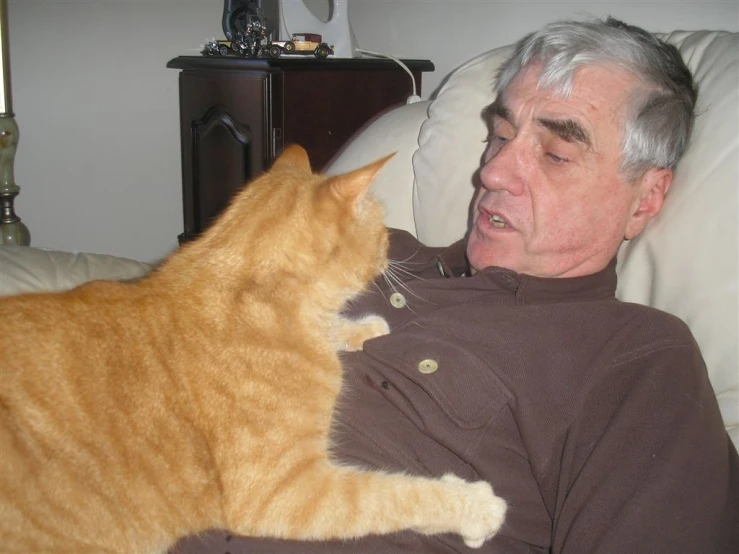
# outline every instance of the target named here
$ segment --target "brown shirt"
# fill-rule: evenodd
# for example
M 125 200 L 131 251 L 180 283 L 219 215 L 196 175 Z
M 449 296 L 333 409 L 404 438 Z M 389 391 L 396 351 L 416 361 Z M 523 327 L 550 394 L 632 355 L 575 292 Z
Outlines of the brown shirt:
M 507 519 L 499 535 L 478 550 L 468 550 L 457 536 L 426 537 L 410 532 L 347 543 L 298 543 L 234 538 L 218 533 L 202 540 L 182 542 L 177 552 L 352 552 L 617 553 L 739 553 L 739 457 L 727 436 L 700 352 L 686 325 L 677 318 L 649 307 L 619 302 L 615 297 L 615 261 L 596 275 L 570 279 L 545 279 L 522 275 L 506 269 L 489 268 L 470 277 L 461 277 L 466 268 L 462 242 L 444 250 L 423 247 L 407 233 L 397 232 L 392 239 L 391 259 L 404 261 L 397 275 L 403 283 L 392 288 L 384 281 L 354 304 L 352 313 L 379 313 L 389 321 L 392 334 L 366 342 L 363 351 L 345 355 L 345 386 L 335 424 L 336 459 L 364 466 L 436 476 L 450 471 L 469 479 L 485 479 L 510 504 Z

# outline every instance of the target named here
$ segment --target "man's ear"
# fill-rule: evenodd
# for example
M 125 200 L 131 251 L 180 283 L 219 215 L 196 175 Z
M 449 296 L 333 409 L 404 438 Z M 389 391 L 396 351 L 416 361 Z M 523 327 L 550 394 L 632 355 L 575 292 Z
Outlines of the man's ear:
M 635 186 L 640 190 L 639 194 L 635 202 L 632 213 L 626 228 L 625 239 L 629 240 L 640 234 L 651 220 L 659 213 L 662 207 L 667 193 L 672 183 L 673 173 L 671 169 L 659 168 L 652 168 L 646 172 Z

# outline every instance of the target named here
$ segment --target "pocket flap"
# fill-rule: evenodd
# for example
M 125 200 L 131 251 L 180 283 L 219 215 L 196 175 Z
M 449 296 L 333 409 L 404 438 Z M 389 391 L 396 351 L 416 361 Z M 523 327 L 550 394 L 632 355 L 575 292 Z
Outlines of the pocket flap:
M 496 374 L 494 367 L 473 351 L 481 352 L 480 344 L 468 344 L 456 337 L 449 337 L 437 332 L 416 330 L 412 327 L 397 330 L 390 334 L 366 342 L 364 346 L 365 353 L 385 366 L 393 369 L 422 390 L 458 427 L 465 429 L 476 429 L 487 423 L 513 396 Z M 423 406 L 414 405 L 423 419 Z M 413 391 L 401 391 L 410 395 Z M 397 383 L 398 388 L 402 388 L 402 383 Z

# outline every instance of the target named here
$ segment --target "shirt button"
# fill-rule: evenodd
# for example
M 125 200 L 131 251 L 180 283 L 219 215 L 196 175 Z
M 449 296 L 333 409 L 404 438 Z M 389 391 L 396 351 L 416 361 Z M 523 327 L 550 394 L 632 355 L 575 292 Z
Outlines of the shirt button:
M 438 364 L 436 360 L 430 359 L 426 359 L 421 361 L 418 365 L 418 369 L 421 373 L 428 374 L 435 373 L 438 369 Z
M 390 302 L 392 306 L 399 309 L 405 307 L 407 303 L 404 295 L 398 292 L 394 292 L 396 293 L 391 294 L 389 298 Z
M 437 268 L 440 275 L 440 276 L 445 277 L 446 277 L 446 273 L 443 265 L 441 260 L 437 260 Z

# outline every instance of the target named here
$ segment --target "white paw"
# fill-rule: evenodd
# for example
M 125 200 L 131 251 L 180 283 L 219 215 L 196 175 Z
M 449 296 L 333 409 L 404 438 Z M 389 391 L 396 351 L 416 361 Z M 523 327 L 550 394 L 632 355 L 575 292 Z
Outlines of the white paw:
M 473 548 L 480 548 L 485 541 L 493 537 L 498 531 L 504 521 L 507 508 L 506 502 L 501 498 L 495 495 L 491 486 L 485 481 L 468 482 L 452 474 L 447 474 L 442 477 L 443 481 L 455 484 L 462 488 L 465 499 L 464 513 L 460 525 L 459 533 L 468 547 Z
M 337 323 L 332 340 L 333 344 L 337 351 L 357 351 L 362 349 L 365 341 L 370 339 L 388 334 L 390 329 L 385 319 L 380 316 L 374 314 L 365 316 L 355 320 L 353 319 L 338 318 Z
M 390 329 L 388 324 L 384 318 L 375 314 L 362 317 L 357 322 L 368 330 L 368 339 L 390 334 Z

